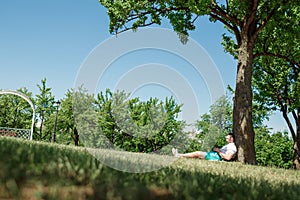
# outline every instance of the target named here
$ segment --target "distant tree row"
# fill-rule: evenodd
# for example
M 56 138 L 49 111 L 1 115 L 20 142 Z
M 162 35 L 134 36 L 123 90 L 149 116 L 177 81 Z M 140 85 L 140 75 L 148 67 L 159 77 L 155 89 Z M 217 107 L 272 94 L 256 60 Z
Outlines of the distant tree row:
M 68 90 L 59 105 L 55 105 L 55 98 L 51 90 L 46 84 L 45 78 L 37 86 L 40 92 L 34 97 L 25 87 L 18 90 L 26 95 L 34 102 L 36 110 L 36 118 L 33 139 L 50 142 L 54 129 L 54 124 L 56 116 L 56 106 L 59 106 L 56 126 L 56 142 L 62 144 L 101 148 L 117 148 L 134 152 L 159 152 L 166 146 L 170 144 L 177 147 L 181 147 L 187 151 L 203 150 L 208 151 L 214 146 L 222 146 L 225 142 L 224 135 L 232 130 L 232 89 L 229 88 L 229 95 L 221 97 L 211 106 L 209 112 L 200 116 L 196 124 L 197 132 L 184 132 L 185 122 L 178 118 L 182 107 L 172 98 L 166 98 L 164 102 L 156 98 L 151 98 L 146 101 L 142 101 L 138 98 L 132 98 L 123 91 L 112 92 L 108 89 L 95 95 L 89 93 L 82 88 L 76 91 Z M 253 120 L 256 133 L 255 145 L 258 164 L 262 165 L 283 167 L 287 168 L 292 167 L 293 155 L 293 138 L 289 137 L 287 132 L 272 134 L 269 128 L 262 123 L 271 113 L 270 107 L 266 106 L 259 101 L 255 101 L 253 105 Z M 0 95 L 0 127 L 25 128 L 30 129 L 32 111 L 26 101 L 14 95 Z
M 153 152 L 158 151 L 173 141 L 177 134 L 183 136 L 184 122 L 178 119 L 181 108 L 172 97 L 166 98 L 164 102 L 156 98 L 151 98 L 146 101 L 142 101 L 138 98 L 133 98 L 129 99 L 129 95 L 122 91 L 112 93 L 109 89 L 96 95 L 90 94 L 81 87 L 78 91 L 68 90 L 63 99 L 61 99 L 59 105 L 55 104 L 55 98 L 50 88 L 46 86 L 46 79 L 44 79 L 37 86 L 40 92 L 34 98 L 31 92 L 24 88 L 17 90 L 28 96 L 35 105 L 36 113 L 33 140 L 51 141 L 52 134 L 55 132 L 56 136 L 56 142 L 66 144 L 72 144 L 90 147 L 116 147 L 127 151 L 140 152 Z M 27 102 L 18 96 L 10 95 L 0 95 L 0 127 L 23 128 L 30 129 L 31 123 L 32 112 Z M 54 125 L 56 117 L 56 109 L 58 105 L 58 111 L 56 128 L 54 131 Z

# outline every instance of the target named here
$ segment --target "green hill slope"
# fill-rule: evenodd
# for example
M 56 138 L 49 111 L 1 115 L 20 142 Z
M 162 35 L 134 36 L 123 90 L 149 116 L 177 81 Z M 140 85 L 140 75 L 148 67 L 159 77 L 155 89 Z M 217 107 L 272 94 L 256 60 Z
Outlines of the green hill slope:
M 108 150 L 98 150 L 92 151 L 85 149 L 47 143 L 25 141 L 14 138 L 0 137 L 0 199 L 290 199 L 299 199 L 300 193 L 300 172 L 291 170 L 244 165 L 237 163 L 203 161 L 196 159 L 175 159 L 171 156 L 163 156 L 131 153 Z M 140 173 L 128 173 L 133 169 L 142 169 L 150 172 Z M 106 164 L 124 167 L 123 171 L 117 170 L 107 166 Z

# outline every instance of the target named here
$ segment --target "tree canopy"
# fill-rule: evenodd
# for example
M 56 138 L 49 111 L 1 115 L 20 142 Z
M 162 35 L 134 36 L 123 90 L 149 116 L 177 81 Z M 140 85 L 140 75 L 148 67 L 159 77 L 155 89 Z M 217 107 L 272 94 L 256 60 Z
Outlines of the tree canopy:
M 299 6 L 295 6 L 284 12 L 278 14 L 277 19 L 280 26 L 275 26 L 274 23 L 269 23 L 267 27 L 262 32 L 259 38 L 258 37 L 259 42 L 256 46 L 256 58 L 254 62 L 254 87 L 255 97 L 260 103 L 264 107 L 271 110 L 279 110 L 285 120 L 294 141 L 293 149 L 294 153 L 293 163 L 295 168 L 300 169 L 300 132 L 299 128 L 300 116 L 300 100 L 299 102 L 300 82 L 299 76 L 300 70 L 300 19 Z

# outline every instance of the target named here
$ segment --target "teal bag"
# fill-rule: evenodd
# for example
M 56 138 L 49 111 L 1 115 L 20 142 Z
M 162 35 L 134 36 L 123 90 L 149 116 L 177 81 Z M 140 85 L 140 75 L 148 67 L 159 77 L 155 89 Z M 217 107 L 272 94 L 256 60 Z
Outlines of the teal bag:
M 221 159 L 220 155 L 216 152 L 207 152 L 206 157 L 205 155 L 205 160 L 220 161 Z

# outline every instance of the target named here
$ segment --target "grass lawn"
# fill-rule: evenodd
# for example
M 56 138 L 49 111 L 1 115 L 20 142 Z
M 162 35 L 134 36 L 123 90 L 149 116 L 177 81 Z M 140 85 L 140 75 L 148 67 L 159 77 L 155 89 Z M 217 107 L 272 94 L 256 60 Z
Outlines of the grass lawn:
M 196 159 L 175 159 L 171 156 L 163 156 L 121 152 L 109 150 L 98 150 L 94 151 L 95 156 L 101 156 L 100 160 L 91 155 L 87 149 L 83 148 L 31 141 L 26 141 L 14 138 L 0 137 L 0 199 L 109 199 L 235 199 L 299 199 L 300 193 L 300 171 L 257 166 L 245 165 L 235 162 L 226 162 L 204 161 Z M 154 166 L 157 170 L 141 173 L 129 173 L 132 167 L 137 168 L 150 169 Z M 124 167 L 124 171 L 120 171 L 107 166 L 106 162 Z

